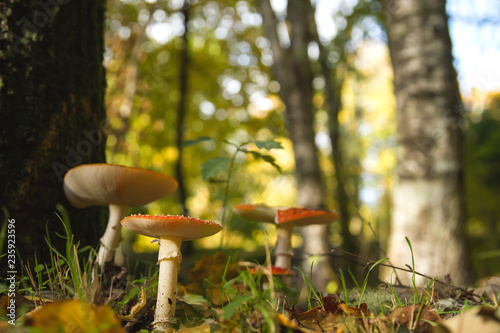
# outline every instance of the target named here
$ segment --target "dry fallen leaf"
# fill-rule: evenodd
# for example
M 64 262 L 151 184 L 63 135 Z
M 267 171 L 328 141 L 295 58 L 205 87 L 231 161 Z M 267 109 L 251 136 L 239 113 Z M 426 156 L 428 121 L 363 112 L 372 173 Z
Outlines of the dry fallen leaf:
M 311 333 L 316 331 L 308 329 L 304 327 L 300 327 L 289 319 L 289 318 L 284 315 L 280 314 L 276 314 L 275 319 L 282 329 L 281 331 L 290 332 L 294 332 L 292 333 L 298 332 Z
M 435 328 L 434 333 L 467 333 L 471 332 L 490 333 L 496 333 L 500 332 L 500 308 L 495 309 L 491 308 L 478 306 L 451 318 L 446 320 L 443 320 L 439 326 Z
M 211 325 L 217 325 L 217 323 L 212 319 L 206 319 L 204 323 L 198 326 L 194 327 L 186 327 L 182 325 L 179 329 L 175 329 L 171 328 L 172 329 L 167 329 L 165 333 L 172 333 L 176 332 L 181 333 L 210 333 L 211 331 Z
M 497 298 L 500 293 L 500 276 L 492 276 L 494 277 L 490 277 L 483 282 L 479 288 L 474 289 L 474 294 L 481 296 L 486 296 L 490 301 L 496 303 L 494 304 L 498 304 L 498 298 Z
M 296 325 L 300 327 L 304 327 L 311 330 L 322 331 L 332 331 L 335 329 L 335 325 L 339 323 L 342 319 L 341 315 L 330 312 L 324 310 L 320 307 L 316 307 L 308 311 L 301 313 L 295 315 L 293 321 Z
M 112 309 L 103 305 L 99 306 L 95 306 L 76 300 L 70 301 L 60 301 L 49 304 L 28 316 L 26 323 L 29 326 L 37 328 L 45 332 L 72 332 L 70 333 L 85 332 L 120 333 L 124 332 Z
M 367 304 L 363 303 L 358 307 L 353 307 L 349 306 L 342 302 L 342 303 L 338 305 L 339 309 L 343 311 L 346 314 L 359 318 L 365 317 L 369 317 L 370 316 L 370 312 L 368 311 Z
M 244 294 L 247 290 L 246 285 L 244 284 L 233 284 L 231 288 L 233 292 L 229 295 L 227 294 L 223 294 L 221 288 L 218 288 L 214 287 L 207 290 L 207 295 L 211 302 L 213 306 L 220 306 L 225 304 L 229 302 L 229 299 L 231 299 L 235 296 Z
M 188 279 L 193 282 L 185 286 L 185 289 L 190 293 L 203 295 L 205 291 L 203 285 L 206 278 L 210 283 L 216 285 L 222 283 L 222 277 L 225 273 L 226 280 L 230 280 L 238 275 L 237 265 L 231 264 L 228 266 L 226 272 L 227 258 L 222 252 L 217 252 L 212 256 L 210 256 L 203 254 L 201 259 L 196 262 L 194 267 L 188 272 Z
M 436 310 L 429 307 L 425 305 L 423 307 L 420 305 L 413 305 L 395 309 L 387 315 L 388 319 L 398 326 L 408 328 L 406 329 L 412 330 L 416 328 L 418 332 L 432 332 L 432 325 L 428 322 L 440 322 L 440 317 Z M 418 322 L 415 321 L 418 319 Z
M 353 307 L 346 304 L 333 295 L 330 295 L 323 298 L 323 303 L 324 309 L 320 307 L 317 307 L 305 312 L 298 312 L 290 309 L 293 316 L 293 323 L 299 326 L 302 331 L 306 332 L 306 329 L 318 331 L 348 332 L 357 332 L 364 324 L 363 318 L 369 318 L 371 315 L 367 308 L 366 304 L 362 303 L 360 307 Z
M 23 307 L 28 311 L 32 311 L 36 308 L 36 304 L 40 305 L 40 302 L 35 303 L 31 300 L 24 296 L 19 294 L 20 293 L 15 293 L 15 302 L 16 308 Z M 3 315 L 7 313 L 7 306 L 8 308 L 10 302 L 10 298 L 6 295 L 2 295 L 0 299 L 0 315 Z M 19 313 L 17 313 L 17 316 L 19 316 Z
M 138 301 L 135 305 L 133 305 L 128 315 L 123 315 L 123 316 L 119 314 L 116 316 L 121 320 L 129 320 L 133 318 L 144 306 L 145 305 L 147 300 L 146 293 L 143 287 L 141 287 L 141 292 L 140 297 Z

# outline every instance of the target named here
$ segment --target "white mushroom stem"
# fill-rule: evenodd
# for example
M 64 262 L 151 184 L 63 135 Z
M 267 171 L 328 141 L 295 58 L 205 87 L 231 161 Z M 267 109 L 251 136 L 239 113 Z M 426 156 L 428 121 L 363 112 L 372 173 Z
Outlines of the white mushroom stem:
M 180 247 L 183 238 L 174 236 L 162 236 L 159 240 L 159 254 L 158 258 L 159 272 L 158 291 L 154 322 L 152 323 L 155 330 L 164 331 L 172 326 L 170 325 L 175 323 L 176 294 L 178 273 L 180 268 L 180 264 L 182 259 Z
M 291 240 L 293 229 L 293 223 L 285 223 L 283 224 L 277 224 L 277 243 L 274 250 L 275 260 L 275 266 L 282 268 L 291 269 L 291 261 L 293 254 Z
M 117 266 L 123 266 L 125 262 L 125 258 L 121 244 L 120 243 L 115 251 L 114 260 L 114 265 Z
M 98 263 L 100 267 L 103 267 L 105 263 L 112 260 L 116 250 L 118 246 L 122 239 L 121 232 L 121 224 L 120 222 L 125 216 L 129 206 L 127 205 L 119 205 L 109 204 L 109 217 L 107 226 L 104 234 L 100 241 L 101 242 L 98 254 Z

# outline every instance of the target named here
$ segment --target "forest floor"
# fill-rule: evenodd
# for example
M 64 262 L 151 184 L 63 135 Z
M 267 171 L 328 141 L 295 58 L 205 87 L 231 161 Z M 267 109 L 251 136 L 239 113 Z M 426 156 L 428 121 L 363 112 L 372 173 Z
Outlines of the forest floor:
M 177 322 L 170 331 L 189 332 L 444 332 L 500 332 L 500 309 L 497 303 L 497 298 L 500 291 L 500 277 L 492 277 L 486 280 L 481 288 L 463 289 L 435 281 L 426 288 L 406 287 L 383 284 L 374 288 L 367 286 L 368 275 L 375 264 L 369 267 L 364 283 L 348 290 L 342 275 L 339 290 L 336 294 L 320 295 L 312 288 L 306 276 L 281 279 L 265 273 L 252 274 L 248 268 L 255 264 L 230 261 L 221 253 L 203 256 L 188 273 L 188 283 L 178 285 L 176 312 Z M 2 293 L 0 313 L 4 321 L 0 323 L 0 329 L 16 332 L 152 332 L 157 284 L 157 274 L 139 278 L 132 278 L 125 267 L 107 265 L 104 273 L 97 279 L 92 279 L 92 264 L 74 265 L 79 259 L 75 249 L 75 255 L 63 257 L 58 253 L 52 268 L 41 264 L 31 269 L 27 268 L 26 275 L 17 282 L 17 291 L 14 299 L 17 319 L 12 321 L 8 285 L 2 285 Z M 301 280 L 303 285 L 299 290 L 286 285 Z M 156 272 L 156 268 L 152 267 L 151 272 Z

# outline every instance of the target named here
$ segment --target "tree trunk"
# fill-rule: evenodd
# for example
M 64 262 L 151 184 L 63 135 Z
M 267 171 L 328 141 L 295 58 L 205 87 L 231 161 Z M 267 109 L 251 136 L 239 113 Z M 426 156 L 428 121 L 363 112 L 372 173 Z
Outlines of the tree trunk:
M 277 79 L 281 86 L 280 95 L 286 107 L 286 121 L 289 134 L 294 147 L 295 163 L 295 175 L 298 193 L 298 205 L 313 208 L 323 208 L 325 197 L 315 143 L 315 136 L 313 126 L 314 118 L 312 104 L 312 98 L 313 90 L 312 86 L 313 74 L 308 56 L 308 45 L 311 40 L 311 25 L 309 20 L 312 9 L 310 1 L 288 0 L 287 19 L 290 30 L 290 47 L 281 47 L 277 32 L 277 20 L 269 0 L 259 0 L 260 10 L 263 16 L 265 31 L 271 42 L 271 48 L 274 60 L 274 71 Z M 323 256 L 315 260 L 313 276 L 313 285 L 320 290 L 325 290 L 326 284 L 336 277 L 325 255 L 329 250 L 327 239 L 328 227 L 323 225 L 305 227 L 301 229 L 304 240 L 303 252 L 305 257 L 318 254 Z M 310 269 L 310 264 L 306 263 L 305 258 L 300 258 L 302 262 L 300 266 L 308 276 Z
M 176 126 L 177 134 L 176 141 L 178 152 L 179 152 L 175 167 L 176 177 L 178 184 L 178 193 L 181 206 L 181 214 L 189 217 L 189 211 L 187 205 L 187 197 L 188 195 L 185 182 L 183 167 L 184 166 L 183 159 L 184 155 L 182 145 L 186 124 L 185 120 L 188 108 L 189 78 L 189 70 L 190 63 L 189 44 L 188 35 L 189 31 L 190 5 L 186 0 L 182 9 L 182 12 L 184 16 L 184 32 L 181 38 L 183 45 L 180 54 L 179 74 L 178 78 L 179 82 L 179 95 L 180 97 L 177 112 L 177 122 Z M 191 254 L 195 251 L 193 242 L 182 242 L 182 253 L 187 256 Z
M 50 261 L 49 251 L 44 238 L 47 223 L 52 243 L 59 250 L 63 249 L 64 240 L 56 236 L 55 232 L 63 233 L 62 224 L 56 215 L 56 204 L 62 204 L 68 211 L 76 242 L 96 246 L 104 226 L 105 208 L 73 209 L 64 196 L 62 183 L 65 172 L 70 168 L 80 164 L 104 161 L 105 136 L 104 132 L 106 124 L 104 108 L 105 72 L 102 65 L 104 46 L 103 36 L 105 1 L 31 0 L 21 1 L 7 0 L 0 2 L 1 21 L 0 52 L 0 113 L 2 117 L 0 133 L 0 177 L 3 188 L 0 201 L 16 224 L 16 246 L 22 259 L 34 262 L 34 253 L 39 262 Z M 16 270 L 22 270 L 19 263 Z
M 327 95 L 330 123 L 329 121 L 330 139 L 332 143 L 332 159 L 335 170 L 335 178 L 337 182 L 336 190 L 337 194 L 337 200 L 339 207 L 340 218 L 339 222 L 342 228 L 341 232 L 342 240 L 342 248 L 349 253 L 357 254 L 358 251 L 355 240 L 349 229 L 349 224 L 351 219 L 351 215 L 349 211 L 349 204 L 348 197 L 346 192 L 345 173 L 343 166 L 343 158 L 341 144 L 339 114 L 342 104 L 341 94 L 343 82 L 337 76 L 337 70 L 329 70 L 326 62 L 322 64 L 323 74 L 325 78 L 325 85 L 328 96 Z M 350 258 L 344 257 L 340 265 L 343 271 L 346 272 Z
M 320 63 L 322 72 L 325 82 L 325 93 L 328 106 L 330 139 L 332 148 L 332 160 L 335 169 L 336 189 L 336 195 L 340 217 L 338 222 L 341 226 L 342 246 L 343 250 L 355 254 L 358 252 L 355 240 L 349 229 L 350 217 L 349 204 L 345 179 L 345 170 L 343 167 L 343 159 L 340 130 L 339 115 L 342 106 L 341 93 L 344 80 L 339 77 L 337 69 L 330 69 L 328 65 L 328 57 L 327 50 L 321 45 L 319 37 L 315 37 L 320 49 Z M 347 271 L 349 260 L 345 255 L 338 264 L 343 271 Z
M 190 6 L 188 2 L 185 2 L 182 11 L 184 15 L 184 33 L 182 36 L 183 45 L 181 49 L 179 71 L 179 92 L 180 98 L 177 113 L 177 123 L 176 127 L 177 131 L 177 148 L 179 153 L 175 168 L 176 174 L 176 178 L 178 182 L 178 189 L 182 210 L 182 214 L 188 216 L 189 214 L 186 203 L 187 197 L 186 185 L 185 187 L 183 168 L 183 150 L 181 146 L 184 139 L 183 135 L 184 133 L 186 110 L 187 112 L 188 90 L 188 70 L 190 63 L 189 54 L 188 27 L 190 10 Z M 192 242 L 184 242 L 190 244 Z
M 463 235 L 463 227 L 466 219 L 463 175 L 462 140 L 463 110 L 455 70 L 452 63 L 451 42 L 448 29 L 445 1 L 417 0 L 400 1 L 390 0 L 385 5 L 389 14 L 388 31 L 389 45 L 394 71 L 395 92 L 397 103 L 398 181 L 393 192 L 394 212 L 392 218 L 389 245 L 389 256 L 393 264 L 400 266 L 411 263 L 411 254 L 405 240 L 406 235 L 412 243 L 416 270 L 432 277 L 450 274 L 453 282 L 461 284 L 471 281 L 471 272 Z M 410 274 L 400 274 L 403 283 L 410 283 Z

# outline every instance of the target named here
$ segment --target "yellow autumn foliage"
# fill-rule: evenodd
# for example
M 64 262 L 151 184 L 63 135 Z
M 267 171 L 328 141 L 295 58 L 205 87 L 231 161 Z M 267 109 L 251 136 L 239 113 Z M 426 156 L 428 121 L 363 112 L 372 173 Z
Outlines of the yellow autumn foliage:
M 34 311 L 28 315 L 26 324 L 47 333 L 54 332 L 74 333 L 85 332 L 114 333 L 118 333 L 125 332 L 121 326 L 120 322 L 111 308 L 103 305 L 99 306 L 95 306 L 78 300 L 72 300 L 70 301 L 60 301 L 49 304 L 44 307 Z

